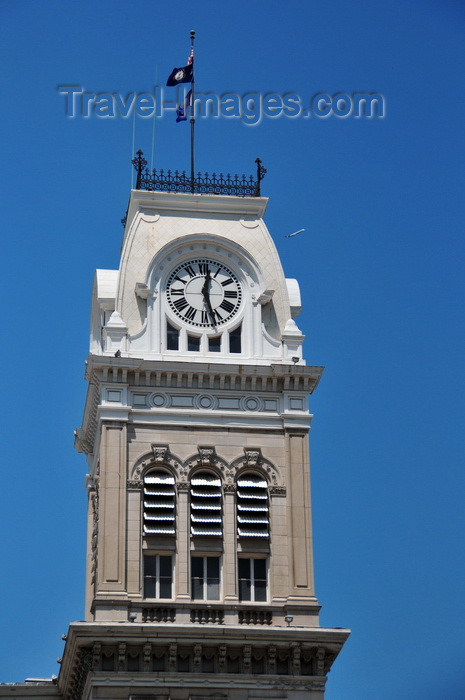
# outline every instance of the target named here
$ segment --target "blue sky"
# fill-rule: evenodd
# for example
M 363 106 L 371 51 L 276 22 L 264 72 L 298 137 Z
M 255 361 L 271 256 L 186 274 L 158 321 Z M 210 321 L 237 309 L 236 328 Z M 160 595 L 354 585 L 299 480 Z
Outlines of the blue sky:
M 304 352 L 307 363 L 327 366 L 312 403 L 312 478 L 316 581 L 323 625 L 349 627 L 353 633 L 330 674 L 326 700 L 460 700 L 465 692 L 461 622 L 465 613 L 463 536 L 464 532 L 464 237 L 463 233 L 465 9 L 462 2 L 445 0 L 235 2 L 72 2 L 0 2 L 2 194 L 2 282 L 3 484 L 0 495 L 1 541 L 0 681 L 16 681 L 59 673 L 55 660 L 63 651 L 61 636 L 70 621 L 83 618 L 86 510 L 85 459 L 73 451 L 73 430 L 80 425 L 86 388 L 83 376 L 87 352 L 91 287 L 94 268 L 116 269 L 132 175 L 133 119 L 67 118 L 59 85 L 79 85 L 90 92 L 150 92 L 187 58 L 190 28 L 196 29 L 196 89 L 215 92 L 297 93 L 307 105 L 317 93 L 379 92 L 386 100 L 385 118 L 266 118 L 254 127 L 228 118 L 197 120 L 196 165 L 201 171 L 252 172 L 257 155 L 268 170 L 262 190 L 270 199 L 266 220 L 282 258 L 286 275 L 300 280 L 304 310 L 297 322 L 306 335 Z M 155 123 L 154 157 L 157 168 L 189 168 L 189 128 L 166 115 Z M 153 120 L 135 119 L 135 146 L 151 156 Z M 289 240 L 283 236 L 303 227 L 306 232 Z

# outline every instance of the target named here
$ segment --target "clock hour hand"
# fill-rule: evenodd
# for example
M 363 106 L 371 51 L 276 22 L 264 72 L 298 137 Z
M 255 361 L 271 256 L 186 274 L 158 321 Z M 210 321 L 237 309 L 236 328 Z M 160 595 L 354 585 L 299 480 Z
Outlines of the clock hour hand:
M 207 268 L 207 271 L 205 277 L 204 284 L 203 284 L 201 292 L 204 297 L 205 301 L 209 296 L 209 285 L 211 277 L 209 268 Z

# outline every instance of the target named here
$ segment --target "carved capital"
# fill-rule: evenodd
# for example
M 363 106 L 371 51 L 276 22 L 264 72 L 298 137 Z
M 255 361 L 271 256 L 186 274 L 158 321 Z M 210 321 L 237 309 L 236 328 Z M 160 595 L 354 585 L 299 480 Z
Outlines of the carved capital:
M 188 482 L 177 482 L 176 484 L 176 488 L 178 492 L 188 492 L 189 490 L 189 486 Z
M 223 490 L 226 495 L 226 493 L 230 493 L 234 494 L 236 491 L 236 485 L 231 483 L 229 483 L 223 485 Z
M 136 490 L 140 490 L 142 487 L 142 482 L 139 480 L 128 480 L 127 483 L 127 488 L 129 489 Z
M 284 486 L 272 486 L 270 489 L 270 495 L 273 496 L 286 496 L 286 487 Z

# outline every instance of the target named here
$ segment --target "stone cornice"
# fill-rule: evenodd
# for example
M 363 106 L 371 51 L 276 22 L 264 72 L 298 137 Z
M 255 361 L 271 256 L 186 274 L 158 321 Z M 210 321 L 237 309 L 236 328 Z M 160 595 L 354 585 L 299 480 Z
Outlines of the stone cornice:
M 178 651 L 184 659 L 190 659 L 189 686 L 200 688 L 254 687 L 304 690 L 324 686 L 326 676 L 349 634 L 349 630 L 341 629 L 290 627 L 269 627 L 263 628 L 208 624 L 197 627 L 167 623 L 148 624 L 128 623 L 109 624 L 108 623 L 71 623 L 68 634 L 58 684 L 65 700 L 79 700 L 90 671 L 92 684 L 143 686 L 157 684 L 176 687 L 185 685 L 185 670 L 178 668 Z M 129 671 L 128 664 L 130 658 L 133 670 L 135 658 L 139 658 L 137 670 Z M 163 672 L 154 664 L 154 658 L 163 659 Z
M 306 396 L 314 391 L 322 375 L 323 367 L 315 366 L 274 364 L 266 366 L 234 363 L 227 364 L 172 362 L 168 365 L 165 360 L 146 360 L 131 358 L 91 355 L 86 364 L 86 376 L 89 386 L 82 427 L 76 430 L 75 448 L 89 455 L 93 452 L 99 422 L 107 420 L 126 422 L 134 419 L 141 423 L 165 422 L 173 425 L 186 420 L 199 425 L 209 424 L 214 430 L 220 416 L 228 416 L 230 426 L 259 427 L 263 429 L 296 429 L 308 433 L 311 417 L 308 411 Z
M 169 375 L 171 387 L 178 385 L 184 387 L 182 376 L 189 382 L 189 377 L 205 377 L 206 381 L 200 384 L 206 388 L 209 386 L 224 385 L 226 378 L 240 378 L 240 387 L 234 385 L 233 389 L 248 390 L 247 382 L 253 392 L 259 383 L 264 391 L 297 391 L 313 393 L 321 377 L 324 368 L 320 366 L 294 365 L 286 364 L 257 365 L 234 363 L 194 363 L 160 360 L 145 360 L 137 358 L 128 358 L 94 355 L 90 354 L 86 366 L 86 379 L 90 380 L 94 371 L 106 381 L 127 382 L 130 374 L 162 376 Z
M 214 214 L 218 216 L 232 215 L 262 219 L 268 203 L 268 198 L 262 197 L 240 197 L 221 195 L 161 192 L 138 190 L 132 190 L 129 201 L 126 228 L 128 232 L 134 218 L 140 210 L 153 215 L 161 213 L 183 213 L 193 215 L 209 215 Z

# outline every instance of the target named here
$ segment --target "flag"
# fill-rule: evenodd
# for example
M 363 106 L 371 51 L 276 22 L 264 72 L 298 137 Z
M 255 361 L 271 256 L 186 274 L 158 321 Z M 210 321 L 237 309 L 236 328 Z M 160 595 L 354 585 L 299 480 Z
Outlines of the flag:
M 193 81 L 193 65 L 194 51 L 193 47 L 191 47 L 186 67 L 180 68 L 174 68 L 167 81 L 167 86 L 175 86 L 181 83 L 187 83 Z
M 192 81 L 193 75 L 193 65 L 191 64 L 181 68 L 174 68 L 167 81 L 166 86 L 175 86 L 181 83 L 187 83 Z
M 179 106 L 176 111 L 177 117 L 175 122 L 179 122 L 187 120 L 188 111 L 191 104 L 192 94 L 192 90 L 188 90 L 190 91 L 185 95 L 185 99 L 184 103 Z

